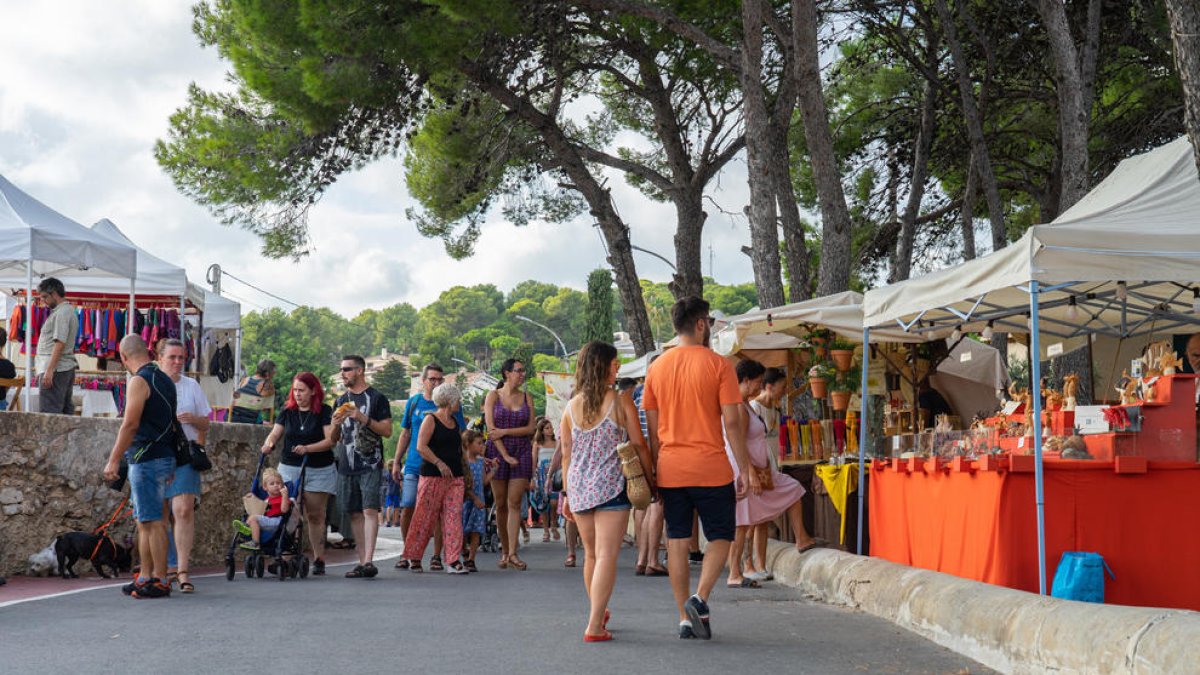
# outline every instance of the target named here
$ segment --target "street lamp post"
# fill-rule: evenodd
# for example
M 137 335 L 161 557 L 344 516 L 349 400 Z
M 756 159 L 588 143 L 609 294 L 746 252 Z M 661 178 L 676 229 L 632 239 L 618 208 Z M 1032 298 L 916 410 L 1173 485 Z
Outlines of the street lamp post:
M 557 333 L 547 326 L 522 315 L 515 315 L 516 319 L 524 321 L 536 326 L 546 331 L 551 334 L 553 338 L 557 341 L 558 345 L 562 350 L 564 363 L 568 372 L 570 371 L 569 353 L 563 341 Z

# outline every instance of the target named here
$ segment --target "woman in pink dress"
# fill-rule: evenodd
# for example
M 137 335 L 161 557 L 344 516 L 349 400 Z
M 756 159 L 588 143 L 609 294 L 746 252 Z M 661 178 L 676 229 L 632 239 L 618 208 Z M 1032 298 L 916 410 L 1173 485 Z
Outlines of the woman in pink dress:
M 735 538 L 729 554 L 729 574 L 727 585 L 734 588 L 759 588 L 759 582 L 742 576 L 742 559 L 748 535 L 755 525 L 773 520 L 786 511 L 796 544 L 796 548 L 802 553 L 822 545 L 821 540 L 814 539 L 803 526 L 802 498 L 806 491 L 796 480 L 785 474 L 771 469 L 765 422 L 748 404 L 761 392 L 765 368 L 760 362 L 747 359 L 739 362 L 735 368 L 743 401 L 740 407 L 747 435 L 747 448 L 752 469 L 771 471 L 773 488 L 756 493 L 751 492 L 737 502 L 736 510 L 737 526 Z M 732 462 L 736 476 L 738 467 Z M 727 453 L 732 453 L 727 444 Z

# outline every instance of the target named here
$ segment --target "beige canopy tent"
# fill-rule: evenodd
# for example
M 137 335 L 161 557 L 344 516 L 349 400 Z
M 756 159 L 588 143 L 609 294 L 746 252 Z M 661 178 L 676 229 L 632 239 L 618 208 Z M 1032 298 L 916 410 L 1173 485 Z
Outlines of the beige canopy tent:
M 804 338 L 813 328 L 824 327 L 848 341 L 863 342 L 863 296 L 853 290 L 773 308 L 753 311 L 726 319 L 727 325 L 713 336 L 713 349 L 719 353 L 726 355 L 749 349 L 774 349 L 791 347 L 794 338 Z M 899 329 L 872 331 L 872 341 L 909 343 L 926 341 L 933 336 L 921 336 Z
M 1031 227 L 1019 240 L 995 253 L 918 278 L 866 292 L 863 303 L 865 323 L 873 327 L 900 328 L 918 332 L 958 325 L 981 331 L 990 321 L 995 329 L 1028 333 L 1031 281 L 1037 284 L 1041 333 L 1065 338 L 1092 333 L 1122 338 L 1149 333 L 1196 333 L 1200 320 L 1194 309 L 1200 275 L 1200 182 L 1188 140 L 1184 138 L 1124 161 L 1090 193 L 1050 224 Z
M 1149 334 L 1196 332 L 1200 317 L 1200 182 L 1189 141 L 1185 136 L 1156 149 L 1127 159 L 1086 196 L 1050 224 L 1031 227 L 1018 241 L 989 255 L 920 278 L 869 291 L 864 298 L 865 324 L 920 333 L 956 326 L 974 330 L 992 328 L 1030 334 L 1032 381 L 1040 382 L 1040 334 L 1064 338 L 1097 333 L 1120 339 Z M 1041 400 L 1034 396 L 1033 416 L 1040 592 L 1046 592 Z

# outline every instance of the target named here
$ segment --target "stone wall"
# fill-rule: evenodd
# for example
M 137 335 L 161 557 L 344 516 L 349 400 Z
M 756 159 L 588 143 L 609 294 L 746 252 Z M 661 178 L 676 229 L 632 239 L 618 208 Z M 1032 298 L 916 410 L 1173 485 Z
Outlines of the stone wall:
M 28 556 L 44 548 L 58 533 L 76 530 L 91 531 L 109 517 L 128 491 L 117 493 L 105 486 L 101 475 L 121 420 L 7 412 L 0 414 L 0 575 L 26 574 Z M 207 448 L 215 468 L 203 475 L 201 505 L 197 512 L 196 542 L 193 565 L 209 565 L 221 562 L 230 534 L 230 520 L 241 513 L 241 496 L 246 493 L 256 467 L 258 452 L 269 428 L 237 424 L 212 424 L 207 437 Z M 129 519 L 113 532 L 117 540 L 134 529 Z M 90 571 L 89 565 L 76 566 L 78 572 Z

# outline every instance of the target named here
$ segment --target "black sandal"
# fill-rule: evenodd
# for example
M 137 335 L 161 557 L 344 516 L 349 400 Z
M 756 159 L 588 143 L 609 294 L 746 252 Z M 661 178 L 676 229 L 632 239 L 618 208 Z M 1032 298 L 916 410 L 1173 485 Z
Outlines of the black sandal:
M 444 568 L 443 564 L 442 559 L 439 555 L 435 555 L 431 557 L 431 558 L 429 567 L 430 571 L 442 571 Z
M 478 572 L 476 564 L 474 560 L 466 560 L 463 564 L 467 571 L 473 573 Z
M 345 578 L 361 578 L 365 577 L 365 573 L 363 565 L 356 565 L 353 569 L 345 574 Z
M 401 557 L 395 564 L 395 569 L 399 569 L 401 570 L 409 568 L 410 564 L 408 560 Z
M 188 571 L 184 570 L 181 570 L 176 573 L 176 576 L 179 581 L 179 588 L 181 593 L 190 594 L 195 592 L 195 586 L 190 581 L 190 575 Z M 183 580 L 183 576 L 187 578 L 187 580 Z

